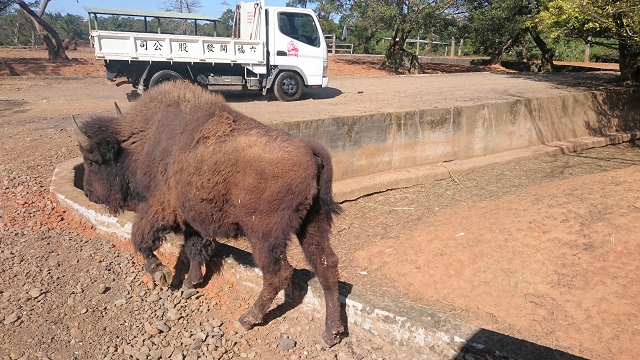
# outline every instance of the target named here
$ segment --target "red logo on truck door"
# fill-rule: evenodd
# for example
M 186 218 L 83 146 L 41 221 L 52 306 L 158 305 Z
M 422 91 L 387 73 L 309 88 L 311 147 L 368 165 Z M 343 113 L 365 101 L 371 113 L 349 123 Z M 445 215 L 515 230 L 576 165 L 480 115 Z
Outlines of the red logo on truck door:
M 298 47 L 294 41 L 290 41 L 288 44 L 287 48 L 288 56 L 294 57 L 298 57 L 299 48 Z

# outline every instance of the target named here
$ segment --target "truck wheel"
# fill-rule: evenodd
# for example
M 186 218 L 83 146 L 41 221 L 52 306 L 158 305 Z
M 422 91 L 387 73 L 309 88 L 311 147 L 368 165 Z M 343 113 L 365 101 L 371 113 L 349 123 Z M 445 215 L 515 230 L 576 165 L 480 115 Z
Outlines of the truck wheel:
M 277 75 L 274 88 L 274 93 L 277 99 L 281 101 L 295 101 L 299 99 L 302 95 L 304 88 L 304 83 L 300 75 L 294 72 L 284 71 Z
M 179 81 L 183 79 L 179 74 L 171 70 L 161 70 L 152 76 L 149 82 L 149 88 L 152 88 L 163 82 L 168 81 Z

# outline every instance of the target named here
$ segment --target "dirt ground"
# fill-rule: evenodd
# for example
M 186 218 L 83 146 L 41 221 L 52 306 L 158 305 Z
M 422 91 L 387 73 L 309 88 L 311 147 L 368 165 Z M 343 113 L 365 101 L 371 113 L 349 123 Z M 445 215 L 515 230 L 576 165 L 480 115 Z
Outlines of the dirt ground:
M 640 242 L 635 235 L 635 222 L 640 214 L 640 186 L 637 181 L 640 170 L 640 148 L 631 143 L 555 157 L 494 166 L 464 174 L 454 174 L 451 179 L 373 195 L 343 204 L 344 212 L 337 220 L 331 242 L 340 259 L 341 280 L 370 291 L 413 302 L 446 313 L 474 325 L 587 358 L 600 359 L 637 359 L 637 345 L 640 341 Z M 0 57 L 6 76 L 11 70 L 23 76 L 0 78 L 0 160 L 0 180 L 4 181 L 0 214 L 0 229 L 4 229 L 0 250 L 8 251 L 12 237 L 22 236 L 26 229 L 62 228 L 90 236 L 56 211 L 43 211 L 33 220 L 22 211 L 35 205 L 49 210 L 46 184 L 55 164 L 78 155 L 65 112 L 85 115 L 112 111 L 113 85 L 94 77 L 68 78 L 43 78 L 52 75 L 74 76 L 79 75 L 102 76 L 102 67 L 86 49 L 69 55 L 79 54 L 73 64 L 52 72 L 34 52 L 1 50 Z M 614 75 L 607 73 L 582 77 L 569 84 L 568 77 L 515 79 L 540 88 L 502 88 L 501 96 L 525 96 L 528 91 L 573 91 L 611 86 Z M 374 84 L 370 77 L 388 77 L 371 62 L 331 60 L 330 77 L 356 77 L 350 81 Z M 341 348 L 330 356 L 339 358 L 402 358 L 397 354 L 371 351 L 372 345 L 360 338 L 365 350 L 349 351 Z M 433 72 L 492 71 L 497 69 L 436 65 Z M 30 179 L 18 190 L 13 184 L 12 169 L 28 169 Z M 281 353 L 271 358 L 309 358 L 326 356 L 321 353 Z M 242 98 L 235 104 L 253 112 L 265 104 L 253 99 L 245 103 Z M 487 99 L 464 92 L 456 98 L 459 104 Z M 297 247 L 292 246 L 290 257 L 295 267 L 305 267 Z M 479 85 L 500 87 L 478 74 Z M 457 97 L 442 93 L 443 105 Z M 314 98 L 301 104 L 311 107 L 322 99 Z M 10 294 L 9 285 L 0 284 L 0 291 Z M 40 84 L 22 75 L 41 77 Z M 10 314 L 0 303 L 0 316 Z M 11 89 L 19 89 L 20 99 L 16 98 Z M 270 336 L 267 327 L 258 334 Z M 98 108 L 93 107 L 98 101 L 107 102 Z M 346 90 L 333 98 L 350 94 Z M 221 312 L 225 313 L 224 303 L 219 304 Z M 242 242 L 233 245 L 243 248 Z

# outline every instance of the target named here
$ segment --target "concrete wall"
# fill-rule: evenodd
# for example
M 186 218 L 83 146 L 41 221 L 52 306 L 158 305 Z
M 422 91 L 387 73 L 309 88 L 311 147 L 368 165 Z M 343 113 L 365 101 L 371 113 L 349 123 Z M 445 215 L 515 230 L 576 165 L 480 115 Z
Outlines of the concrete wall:
M 560 141 L 589 136 L 604 136 L 622 132 L 638 130 L 640 121 L 640 92 L 632 90 L 597 91 L 530 99 L 518 99 L 506 102 L 394 113 L 382 113 L 371 115 L 332 118 L 291 123 L 279 123 L 271 125 L 299 136 L 317 139 L 326 145 L 332 153 L 334 165 L 334 180 L 338 181 L 355 177 L 452 160 L 460 160 Z

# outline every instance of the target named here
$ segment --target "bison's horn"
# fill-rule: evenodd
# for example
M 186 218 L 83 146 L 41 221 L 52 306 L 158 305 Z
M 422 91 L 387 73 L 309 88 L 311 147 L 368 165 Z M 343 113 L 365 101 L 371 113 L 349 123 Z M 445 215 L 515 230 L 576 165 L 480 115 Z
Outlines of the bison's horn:
M 81 147 L 86 151 L 90 153 L 94 152 L 95 146 L 94 142 L 89 139 L 86 134 L 83 133 L 76 121 L 74 116 L 72 115 L 71 114 L 73 125 L 73 127 L 78 138 L 78 142 Z
M 121 117 L 122 115 L 122 113 L 117 103 L 118 102 L 114 102 L 116 113 L 118 117 Z

